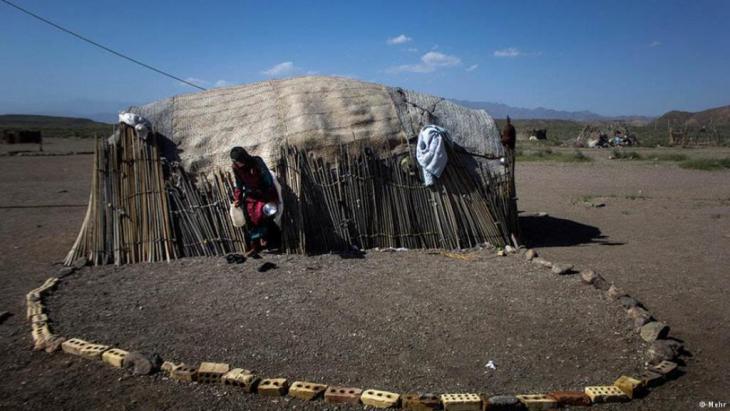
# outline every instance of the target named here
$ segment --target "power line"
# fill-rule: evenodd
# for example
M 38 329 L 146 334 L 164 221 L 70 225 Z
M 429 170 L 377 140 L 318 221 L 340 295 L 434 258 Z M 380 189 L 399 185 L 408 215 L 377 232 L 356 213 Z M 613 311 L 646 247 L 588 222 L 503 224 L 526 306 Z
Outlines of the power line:
M 47 19 L 21 7 L 7 0 L 0 0 L 10 6 L 45 23 L 50 25 L 77 38 L 102 49 L 117 56 L 125 59 L 141 66 L 178 81 L 201 90 L 206 90 L 206 89 L 189 81 L 180 78 L 144 63 L 131 57 L 125 55 L 110 48 L 96 42 L 73 31 L 65 28 Z

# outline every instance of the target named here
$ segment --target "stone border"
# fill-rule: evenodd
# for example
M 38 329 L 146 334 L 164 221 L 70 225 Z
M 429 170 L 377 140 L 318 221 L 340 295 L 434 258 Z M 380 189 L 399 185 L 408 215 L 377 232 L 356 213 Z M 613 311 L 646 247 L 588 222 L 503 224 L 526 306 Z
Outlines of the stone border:
M 68 339 L 52 333 L 43 299 L 52 292 L 61 280 L 81 268 L 87 262 L 81 261 L 74 266 L 61 268 L 56 277 L 50 277 L 39 287 L 32 290 L 26 295 L 27 319 L 31 322 L 33 350 L 52 353 L 60 350 L 64 353 L 102 362 L 113 367 L 130 369 L 134 375 L 141 375 L 162 372 L 172 379 L 178 381 L 218 384 L 241 387 L 243 392 L 274 397 L 288 396 L 306 401 L 323 400 L 327 403 L 361 404 L 367 407 L 382 408 L 401 408 L 411 410 L 428 410 L 435 409 L 467 411 L 498 410 L 541 410 L 567 406 L 590 406 L 594 404 L 612 402 L 627 402 L 636 397 L 645 395 L 649 389 L 658 386 L 682 373 L 675 361 L 684 353 L 683 346 L 679 341 L 668 338 L 669 327 L 664 323 L 655 320 L 650 312 L 636 299 L 625 293 L 592 270 L 584 270 L 579 273 L 582 282 L 604 292 L 611 299 L 615 300 L 623 306 L 641 338 L 650 345 L 647 351 L 649 359 L 641 376 L 620 376 L 613 384 L 585 387 L 583 391 L 563 391 L 510 395 L 491 395 L 468 393 L 449 393 L 440 395 L 417 392 L 402 394 L 380 390 L 335 386 L 305 381 L 290 382 L 285 378 L 260 378 L 255 372 L 221 363 L 203 362 L 196 368 L 181 362 L 164 361 L 156 354 L 148 355 L 73 338 Z M 527 261 L 549 270 L 557 275 L 574 274 L 573 265 L 553 263 L 539 256 L 535 250 L 508 246 L 497 250 L 497 256 L 520 255 Z

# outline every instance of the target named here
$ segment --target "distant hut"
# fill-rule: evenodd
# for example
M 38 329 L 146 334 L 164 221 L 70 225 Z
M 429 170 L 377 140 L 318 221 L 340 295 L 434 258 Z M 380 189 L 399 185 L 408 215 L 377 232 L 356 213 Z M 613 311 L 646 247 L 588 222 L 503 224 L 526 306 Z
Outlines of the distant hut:
M 98 264 L 167 260 L 183 256 L 218 255 L 245 249 L 243 234 L 231 226 L 227 214 L 231 188 L 229 149 L 238 145 L 263 158 L 277 176 L 284 202 L 281 222 L 283 251 L 307 253 L 380 247 L 435 248 L 465 248 L 488 242 L 496 246 L 516 245 L 517 222 L 516 203 L 508 191 L 513 177 L 504 165 L 504 154 L 495 122 L 485 111 L 465 108 L 442 98 L 347 78 L 328 77 L 301 77 L 218 89 L 177 96 L 129 110 L 147 120 L 151 132 L 145 141 L 135 128 L 120 124 L 113 138 L 99 143 L 97 156 L 98 172 L 92 186 L 92 199 L 81 231 L 66 263 L 85 256 Z M 435 186 L 425 187 L 420 179 L 415 156 L 416 139 L 421 128 L 429 123 L 441 126 L 449 131 L 448 165 Z
M 3 143 L 8 144 L 42 144 L 42 135 L 41 131 L 35 130 L 3 130 L 2 137 Z
M 693 146 L 708 146 L 719 145 L 721 140 L 717 131 L 711 124 L 708 126 L 700 126 L 696 120 L 692 118 L 692 122 L 688 121 L 681 127 L 676 128 L 668 127 L 668 146 L 675 146 L 689 147 Z
M 545 128 L 541 129 L 532 129 L 531 132 L 529 139 L 532 140 L 546 140 L 547 138 L 547 130 L 548 129 Z

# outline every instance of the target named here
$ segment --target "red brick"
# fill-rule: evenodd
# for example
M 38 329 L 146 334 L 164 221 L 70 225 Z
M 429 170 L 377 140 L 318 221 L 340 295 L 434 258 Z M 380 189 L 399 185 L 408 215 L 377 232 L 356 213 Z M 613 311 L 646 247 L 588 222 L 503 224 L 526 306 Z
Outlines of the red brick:
M 426 411 L 442 409 L 442 404 L 438 395 L 432 394 L 428 394 L 408 393 L 402 395 L 402 408 L 405 409 L 415 411 Z
M 591 402 L 590 398 L 584 392 L 570 391 L 553 391 L 546 394 L 551 397 L 557 401 L 559 405 L 590 406 Z

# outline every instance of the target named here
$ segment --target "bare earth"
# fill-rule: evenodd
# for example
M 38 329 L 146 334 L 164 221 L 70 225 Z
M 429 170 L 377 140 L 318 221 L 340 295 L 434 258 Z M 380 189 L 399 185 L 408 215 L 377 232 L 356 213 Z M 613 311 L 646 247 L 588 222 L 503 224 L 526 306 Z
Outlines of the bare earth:
M 145 351 L 155 351 L 178 362 L 225 361 L 255 369 L 262 374 L 394 390 L 421 389 L 488 392 L 536 391 L 611 382 L 622 372 L 633 372 L 641 363 L 640 343 L 619 307 L 589 287 L 580 285 L 576 276 L 557 277 L 515 258 L 494 258 L 492 252 L 472 250 L 469 262 L 423 251 L 390 253 L 370 252 L 362 260 L 336 257 L 267 256 L 234 267 L 219 259 L 193 259 L 166 264 L 85 269 L 66 280 L 48 302 L 50 315 L 61 333 Z M 672 335 L 683 340 L 694 356 L 687 359 L 686 375 L 629 404 L 599 409 L 697 410 L 699 401 L 729 401 L 730 381 L 725 365 L 730 355 L 730 305 L 727 301 L 730 234 L 730 172 L 683 171 L 672 164 L 607 161 L 608 152 L 598 150 L 594 164 L 531 163 L 518 165 L 518 187 L 525 239 L 548 259 L 594 269 L 640 300 L 660 319 L 672 325 Z M 77 234 L 87 197 L 92 156 L 61 157 L 0 157 L 0 234 L 4 250 L 0 255 L 0 310 L 14 314 L 0 325 L 1 362 L 0 408 L 128 409 L 292 408 L 321 409 L 324 405 L 284 399 L 263 399 L 226 388 L 175 383 L 159 376 L 135 377 L 103 365 L 63 355 L 31 352 L 29 327 L 24 318 L 24 294 L 54 273 Z M 273 261 L 280 267 L 263 274 L 254 269 L 264 261 Z M 602 207 L 587 207 L 583 201 L 606 204 Z M 491 359 L 498 369 L 484 368 Z

